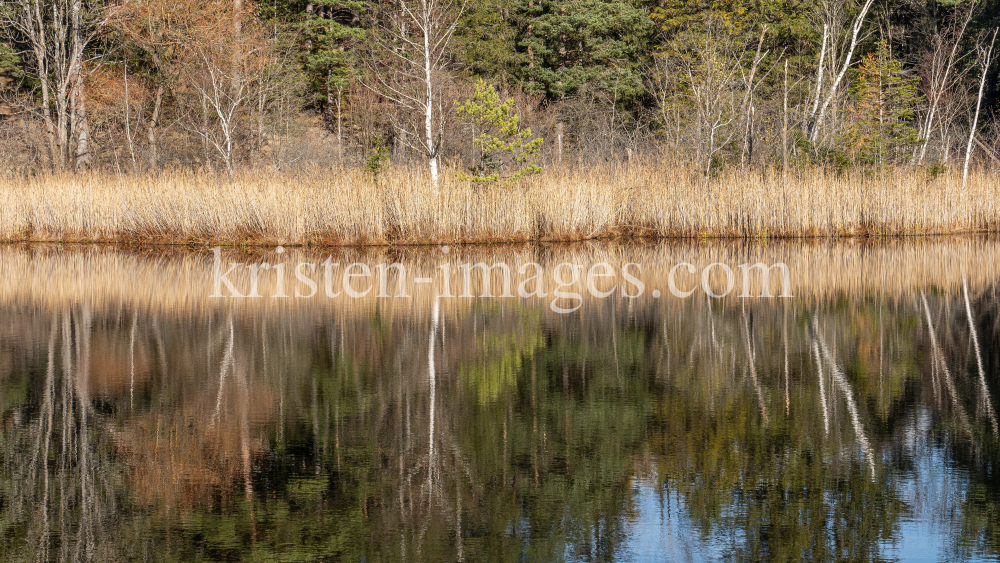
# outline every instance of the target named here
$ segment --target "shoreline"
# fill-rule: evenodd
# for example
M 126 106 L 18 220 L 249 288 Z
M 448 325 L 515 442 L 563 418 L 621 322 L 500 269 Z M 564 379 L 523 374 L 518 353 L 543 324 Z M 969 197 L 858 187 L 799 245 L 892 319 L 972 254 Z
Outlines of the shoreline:
M 614 243 L 623 245 L 680 242 L 846 242 L 873 242 L 961 237 L 981 237 L 986 238 L 1000 234 L 1000 230 L 980 229 L 922 233 L 855 234 L 848 233 L 820 234 L 782 234 L 754 236 L 704 234 L 685 235 L 675 234 L 648 236 L 619 235 L 584 238 L 501 238 L 485 240 L 446 240 L 330 243 L 254 241 L 236 243 L 231 241 L 209 240 L 176 241 L 166 240 L 149 240 L 142 237 L 97 239 L 34 239 L 30 238 L 0 239 L 0 245 L 9 246 L 55 245 L 74 247 L 107 247 L 111 248 L 208 250 L 217 247 L 225 250 L 291 248 L 307 250 L 342 249 L 373 249 L 412 248 L 445 246 L 468 247 L 513 246 L 532 246 L 570 244 L 582 244 L 591 242 Z

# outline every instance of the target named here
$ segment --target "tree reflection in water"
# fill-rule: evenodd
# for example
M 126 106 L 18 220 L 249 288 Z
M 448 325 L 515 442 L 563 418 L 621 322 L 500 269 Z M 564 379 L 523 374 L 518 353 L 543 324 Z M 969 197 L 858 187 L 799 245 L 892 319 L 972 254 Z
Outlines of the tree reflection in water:
M 320 307 L 162 306 L 132 301 L 92 304 L 0 300 L 0 373 L 3 557 L 10 560 L 402 560 L 607 561 L 626 558 L 761 560 L 879 560 L 912 556 L 914 540 L 932 543 L 930 557 L 974 559 L 998 555 L 996 375 L 1000 370 L 997 303 L 989 277 L 879 292 L 836 292 L 787 300 L 611 298 L 589 302 L 577 314 L 555 315 L 545 303 L 511 299 L 413 300 L 404 305 L 335 303 Z

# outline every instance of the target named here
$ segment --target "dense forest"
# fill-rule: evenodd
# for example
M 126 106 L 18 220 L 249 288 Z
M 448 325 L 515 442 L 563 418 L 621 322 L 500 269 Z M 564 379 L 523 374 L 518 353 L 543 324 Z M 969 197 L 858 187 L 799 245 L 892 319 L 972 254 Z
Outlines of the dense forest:
M 0 149 L 6 174 L 97 168 L 136 172 L 181 166 L 231 172 L 241 167 L 366 166 L 377 170 L 388 163 L 429 165 L 435 177 L 439 166 L 471 171 L 473 179 L 515 178 L 544 166 L 653 158 L 683 161 L 710 173 L 727 167 L 818 165 L 838 168 L 904 165 L 937 169 L 997 161 L 998 104 L 996 27 L 1000 24 L 998 0 L 730 0 L 691 2 L 672 0 L 205 0 L 5 0 L 0 7 L 2 90 Z

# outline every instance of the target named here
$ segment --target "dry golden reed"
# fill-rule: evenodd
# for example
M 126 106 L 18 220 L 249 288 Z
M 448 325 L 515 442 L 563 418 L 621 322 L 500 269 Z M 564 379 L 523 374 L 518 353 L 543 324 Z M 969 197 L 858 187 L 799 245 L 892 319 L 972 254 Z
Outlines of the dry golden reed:
M 245 171 L 233 177 L 207 173 L 173 171 L 136 177 L 94 172 L 72 175 L 0 179 L 0 241 L 109 241 L 133 243 L 197 243 L 241 245 L 401 244 L 547 240 L 583 240 L 618 236 L 759 238 L 783 236 L 882 236 L 997 231 L 1000 226 L 997 176 L 987 172 L 974 172 L 963 194 L 959 177 L 951 172 L 935 177 L 916 169 L 839 173 L 798 169 L 784 178 L 779 171 L 731 171 L 706 181 L 700 173 L 680 164 L 665 162 L 570 169 L 551 169 L 516 188 L 478 187 L 457 180 L 455 171 L 445 171 L 439 188 L 435 190 L 421 168 L 393 167 L 381 174 L 376 181 L 364 170 L 346 169 L 281 173 L 267 170 Z

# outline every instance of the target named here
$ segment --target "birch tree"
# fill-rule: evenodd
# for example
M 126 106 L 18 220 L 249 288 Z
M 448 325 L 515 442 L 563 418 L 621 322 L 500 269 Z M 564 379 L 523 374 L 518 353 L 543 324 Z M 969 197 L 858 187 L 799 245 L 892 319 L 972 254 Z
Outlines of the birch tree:
M 253 11 L 253 6 L 240 0 L 178 0 L 168 3 L 153 2 L 146 0 L 123 0 L 109 11 L 109 27 L 140 50 L 156 86 L 152 108 L 145 125 L 150 167 L 159 165 L 158 147 L 166 95 L 178 104 L 179 124 L 201 142 L 206 163 L 217 159 L 228 172 L 232 172 L 243 156 L 259 148 L 261 140 L 268 131 L 266 115 L 279 105 L 282 112 L 298 100 L 298 86 L 285 79 L 295 72 L 289 56 L 280 50 L 278 38 L 263 27 Z
M 875 0 L 865 0 L 854 20 L 845 41 L 842 51 L 838 53 L 836 37 L 843 9 L 843 3 L 839 2 L 829 5 L 826 10 L 823 34 L 823 41 L 817 73 L 817 85 L 815 102 L 809 118 L 807 136 L 812 143 L 816 142 L 828 108 L 840 91 L 840 87 L 848 69 L 852 66 L 854 54 L 868 13 Z M 824 63 L 825 59 L 829 59 L 831 74 L 835 79 L 826 90 L 826 96 L 823 95 L 824 87 L 823 81 Z
M 676 129 L 676 144 L 692 148 L 707 181 L 720 153 L 727 149 L 743 128 L 743 117 L 749 109 L 756 74 L 762 58 L 758 41 L 758 51 L 745 53 L 740 38 L 741 31 L 725 18 L 712 15 L 705 18 L 697 28 L 686 30 L 674 36 L 655 57 L 657 66 L 649 87 L 655 97 L 665 130 Z M 676 120 L 675 126 L 668 125 L 668 120 Z M 745 156 L 745 144 L 741 149 L 741 155 Z M 753 60 L 745 61 L 752 54 Z
M 26 61 L 30 72 L 38 81 L 39 105 L 34 109 L 44 121 L 49 162 L 53 170 L 61 170 L 74 166 L 78 168 L 86 167 L 90 162 L 89 131 L 86 109 L 86 84 L 85 50 L 104 24 L 102 9 L 98 4 L 77 0 L 3 0 L 0 4 L 0 28 L 5 39 L 13 44 L 27 45 Z
M 979 64 L 981 68 L 981 74 L 975 110 L 970 127 L 970 132 L 964 161 L 961 193 L 964 196 L 968 173 L 971 153 L 979 118 L 986 80 L 992 60 L 994 44 L 1000 28 L 995 29 L 988 47 L 982 46 L 977 46 L 979 58 Z
M 916 160 L 918 165 L 923 163 L 930 138 L 935 127 L 936 119 L 942 134 L 942 141 L 947 143 L 944 133 L 946 127 L 942 119 L 942 106 L 947 96 L 961 81 L 962 73 L 955 68 L 963 55 L 960 48 L 977 3 L 973 0 L 968 6 L 964 13 L 953 16 L 943 32 L 935 27 L 930 39 L 930 45 L 924 63 L 923 89 L 929 102 L 926 114 L 923 118 L 919 130 L 922 140 Z
M 374 49 L 366 57 L 366 77 L 362 80 L 365 86 L 396 105 L 398 113 L 388 115 L 394 129 L 403 143 L 426 157 L 435 192 L 438 190 L 438 158 L 447 117 L 446 102 L 443 97 L 442 84 L 449 61 L 449 47 L 459 19 L 465 9 L 465 4 L 458 5 L 454 0 L 400 0 L 385 7 L 378 15 L 376 25 L 371 35 Z

